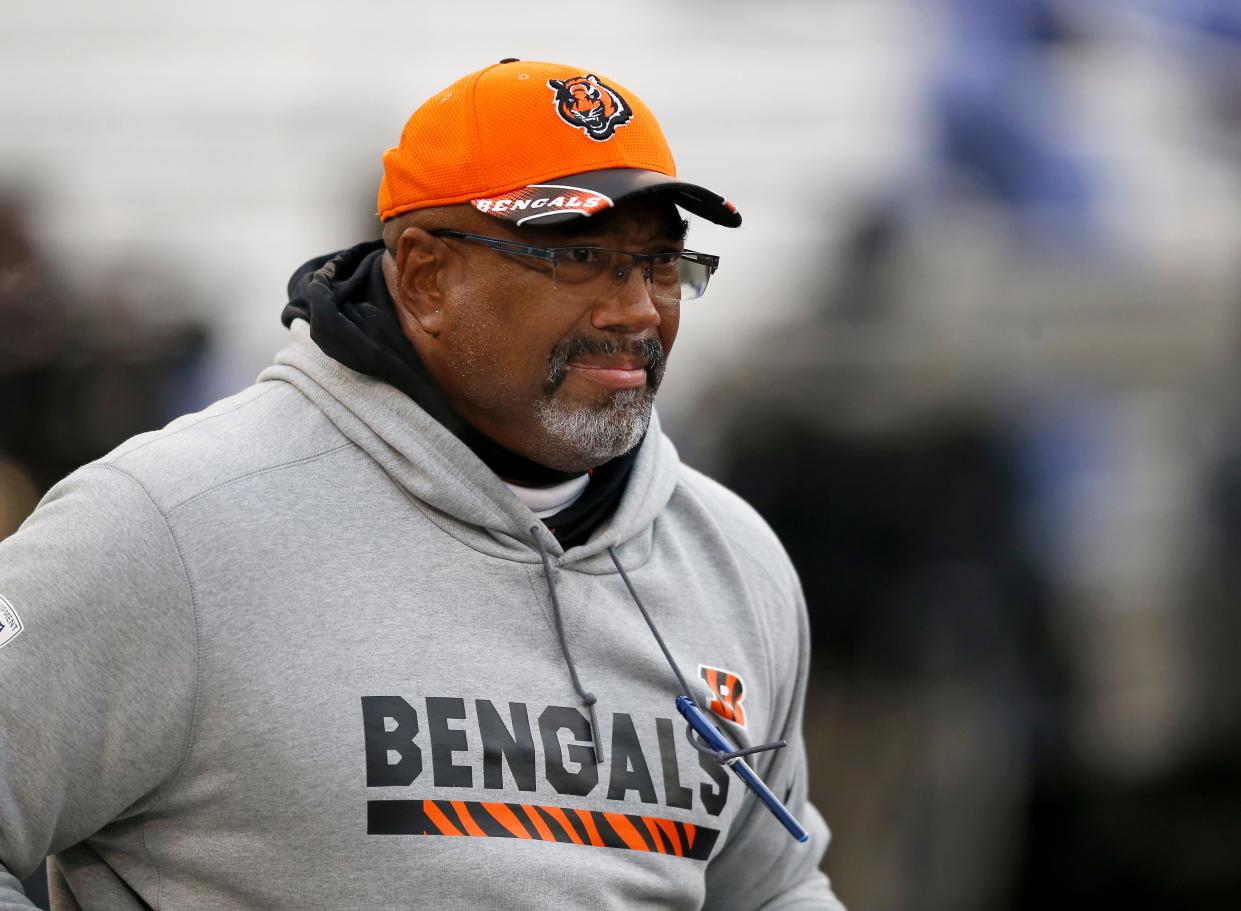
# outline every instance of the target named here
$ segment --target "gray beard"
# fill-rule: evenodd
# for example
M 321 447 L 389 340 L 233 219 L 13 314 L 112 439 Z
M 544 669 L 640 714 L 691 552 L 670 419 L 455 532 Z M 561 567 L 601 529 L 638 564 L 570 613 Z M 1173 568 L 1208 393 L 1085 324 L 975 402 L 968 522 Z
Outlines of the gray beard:
M 661 382 L 666 365 L 666 354 L 658 339 L 649 337 L 633 340 L 573 338 L 561 343 L 552 353 L 541 399 L 536 404 L 536 415 L 545 434 L 562 452 L 571 453 L 588 466 L 597 466 L 629 451 L 640 442 L 650 422 L 655 394 Z M 555 396 L 566 377 L 567 363 L 578 353 L 639 353 L 648 361 L 648 383 L 643 387 L 622 390 L 612 394 L 604 405 L 598 407 L 584 406 L 570 410 Z
M 598 465 L 624 454 L 640 442 L 649 425 L 655 392 L 650 386 L 619 391 L 610 397 L 606 405 L 599 407 L 581 406 L 573 409 L 567 408 L 554 396 L 541 399 L 536 406 L 536 414 L 543 430 L 551 440 L 568 452 L 573 452 L 591 465 Z

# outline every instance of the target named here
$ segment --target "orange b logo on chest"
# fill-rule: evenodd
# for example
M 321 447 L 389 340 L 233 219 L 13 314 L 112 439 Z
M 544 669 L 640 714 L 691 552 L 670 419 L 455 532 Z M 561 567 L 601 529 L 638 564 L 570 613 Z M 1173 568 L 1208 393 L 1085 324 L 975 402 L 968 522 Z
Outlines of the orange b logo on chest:
M 723 669 L 699 665 L 699 672 L 711 691 L 713 697 L 708 709 L 722 718 L 744 727 L 746 723 L 744 710 L 741 705 L 744 693 L 744 685 L 740 676 Z

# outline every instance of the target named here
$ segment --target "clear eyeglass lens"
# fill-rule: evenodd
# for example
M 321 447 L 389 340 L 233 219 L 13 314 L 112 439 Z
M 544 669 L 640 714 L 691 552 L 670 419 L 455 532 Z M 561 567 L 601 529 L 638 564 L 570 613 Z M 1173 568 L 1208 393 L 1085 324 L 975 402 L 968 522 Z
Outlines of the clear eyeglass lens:
M 589 295 L 605 295 L 626 280 L 633 269 L 638 267 L 634 254 L 585 247 L 567 249 L 559 252 L 554 265 L 554 280 L 558 286 L 567 286 Z M 649 270 L 648 282 L 654 297 L 668 301 L 697 299 L 703 295 L 710 275 L 709 267 L 671 252 L 666 255 L 641 263 L 643 271 Z
M 677 266 L 681 300 L 694 300 L 702 297 L 705 292 L 711 273 L 710 268 L 705 264 L 687 259 L 682 257 L 678 259 Z

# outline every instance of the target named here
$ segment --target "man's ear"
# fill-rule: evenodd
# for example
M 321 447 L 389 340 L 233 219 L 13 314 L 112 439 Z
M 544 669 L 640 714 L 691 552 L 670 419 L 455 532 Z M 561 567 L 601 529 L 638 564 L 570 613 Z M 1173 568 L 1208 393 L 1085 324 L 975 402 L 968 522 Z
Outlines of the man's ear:
M 432 336 L 438 335 L 442 327 L 443 295 L 441 289 L 441 270 L 445 268 L 450 248 L 421 228 L 410 225 L 398 237 L 394 259 L 395 265 L 395 304 L 413 318 L 425 333 Z

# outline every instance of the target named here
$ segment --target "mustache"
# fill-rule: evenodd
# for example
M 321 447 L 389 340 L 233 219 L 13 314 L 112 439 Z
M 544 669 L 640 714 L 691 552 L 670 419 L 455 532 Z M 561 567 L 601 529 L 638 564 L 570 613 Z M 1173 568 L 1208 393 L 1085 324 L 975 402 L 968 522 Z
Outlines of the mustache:
M 666 351 L 658 337 L 614 338 L 597 339 L 584 336 L 575 336 L 564 340 L 555 347 L 548 358 L 548 371 L 543 390 L 548 397 L 559 388 L 567 376 L 567 364 L 580 355 L 635 355 L 646 361 L 647 387 L 653 392 L 657 390 L 662 380 L 666 365 Z

